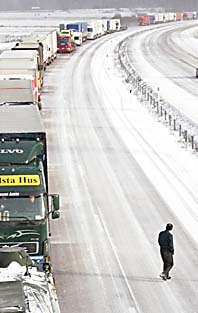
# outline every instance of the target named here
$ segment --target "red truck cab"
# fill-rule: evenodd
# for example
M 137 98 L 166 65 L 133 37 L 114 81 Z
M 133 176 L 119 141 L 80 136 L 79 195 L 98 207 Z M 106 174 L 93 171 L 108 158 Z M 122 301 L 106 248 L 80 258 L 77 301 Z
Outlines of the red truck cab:
M 74 42 L 72 37 L 70 35 L 66 34 L 58 33 L 57 36 L 57 44 L 58 52 L 61 53 L 70 53 L 76 49 L 76 47 L 75 42 Z
M 149 25 L 150 25 L 151 21 L 150 20 L 150 16 L 148 15 L 141 15 L 143 16 L 139 16 L 137 17 L 138 25 L 142 26 Z

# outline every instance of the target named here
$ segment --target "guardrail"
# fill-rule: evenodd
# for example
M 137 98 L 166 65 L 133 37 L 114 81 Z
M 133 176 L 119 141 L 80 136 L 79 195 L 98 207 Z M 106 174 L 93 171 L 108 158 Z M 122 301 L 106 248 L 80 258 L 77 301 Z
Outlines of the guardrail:
M 145 104 L 149 105 L 150 109 L 159 117 L 159 120 L 167 124 L 172 131 L 177 132 L 180 140 L 186 144 L 186 147 L 190 146 L 194 151 L 198 151 L 198 124 L 197 124 L 191 120 L 163 98 L 160 95 L 160 91 L 157 86 L 155 90 L 149 86 L 137 72 L 135 68 L 132 64 L 128 56 L 126 51 L 127 45 L 127 41 L 135 37 L 135 34 L 134 34 L 119 43 L 116 50 L 120 64 L 126 74 L 126 83 L 130 84 L 130 92 L 135 94 L 138 98 L 140 102 L 144 102 Z

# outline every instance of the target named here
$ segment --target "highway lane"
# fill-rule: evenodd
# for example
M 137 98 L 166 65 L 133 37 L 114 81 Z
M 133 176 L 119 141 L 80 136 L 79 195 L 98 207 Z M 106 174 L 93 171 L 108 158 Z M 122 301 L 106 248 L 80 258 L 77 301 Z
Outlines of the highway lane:
M 198 177 L 189 165 L 189 161 L 196 166 L 197 160 L 178 147 L 174 140 L 161 125 L 154 120 L 129 92 L 119 67 L 115 67 L 114 47 L 124 34 L 116 34 L 85 45 L 76 51 L 74 55 L 61 55 L 47 71 L 46 74 L 42 98 L 44 103 L 42 115 L 48 132 L 51 191 L 61 193 L 61 219 L 52 223 L 52 246 L 54 270 L 59 300 L 62 313 L 69 312 L 95 313 L 108 312 L 138 312 L 155 313 L 180 312 L 190 313 L 196 312 L 198 304 L 197 289 L 197 242 L 190 230 L 184 226 L 183 214 L 194 221 L 197 215 L 193 207 L 197 204 L 196 187 Z M 161 270 L 161 263 L 157 241 L 158 232 L 169 220 L 175 225 L 176 251 L 176 265 L 173 271 L 173 281 L 163 282 L 158 276 Z M 163 138 L 168 143 L 164 145 Z M 178 162 L 178 156 L 183 158 Z M 194 189 L 190 188 L 193 183 Z
M 194 122 L 198 124 L 197 98 L 198 94 L 197 87 L 197 81 L 195 78 L 195 70 L 198 64 L 197 53 L 197 40 L 192 36 L 196 36 L 198 32 L 198 26 L 197 21 L 188 21 L 190 22 L 173 23 L 164 27 L 158 27 L 149 31 L 143 32 L 140 36 L 136 36 L 134 40 L 129 41 L 127 48 L 129 57 L 130 57 L 137 70 L 153 89 L 157 91 L 158 86 L 160 89 L 160 93 L 164 99 L 177 108 L 185 115 Z

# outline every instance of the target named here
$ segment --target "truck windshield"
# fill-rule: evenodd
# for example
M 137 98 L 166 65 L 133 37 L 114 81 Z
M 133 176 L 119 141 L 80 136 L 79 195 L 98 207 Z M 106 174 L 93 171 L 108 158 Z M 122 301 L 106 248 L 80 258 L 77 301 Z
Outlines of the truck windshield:
M 20 197 L 0 197 L 0 221 L 13 221 L 16 219 L 17 221 L 21 219 L 22 221 L 25 217 L 29 220 L 40 220 L 45 218 L 45 210 L 44 199 L 43 195 L 42 195 L 35 197 L 36 196 Z
M 69 38 L 61 38 L 63 39 L 58 39 L 58 44 L 63 45 L 67 45 L 69 42 Z

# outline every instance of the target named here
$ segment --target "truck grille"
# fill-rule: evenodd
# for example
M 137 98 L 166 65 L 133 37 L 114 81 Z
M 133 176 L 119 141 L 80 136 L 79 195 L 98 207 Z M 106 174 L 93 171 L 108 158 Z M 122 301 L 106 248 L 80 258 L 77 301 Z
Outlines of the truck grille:
M 8 242 L 6 243 L 0 243 L 0 248 L 2 248 L 4 246 L 10 246 L 8 247 L 17 246 L 24 247 L 27 251 L 29 255 L 33 255 L 38 254 L 39 249 L 38 242 L 20 242 L 16 243 L 18 242 L 12 243 Z

